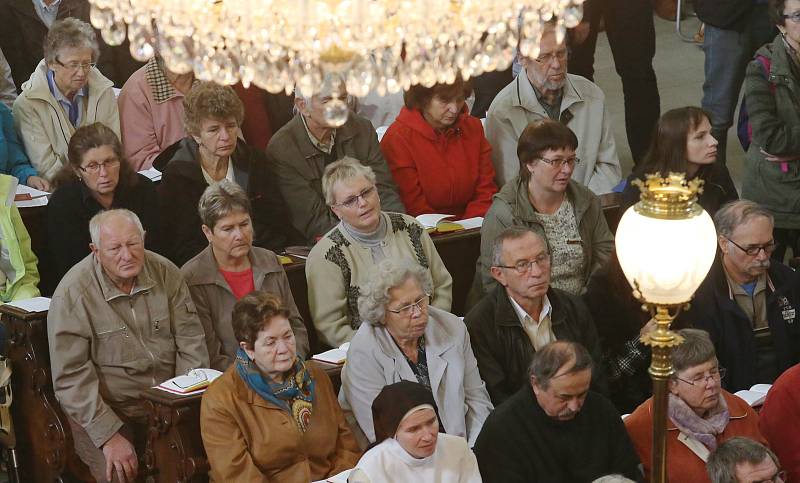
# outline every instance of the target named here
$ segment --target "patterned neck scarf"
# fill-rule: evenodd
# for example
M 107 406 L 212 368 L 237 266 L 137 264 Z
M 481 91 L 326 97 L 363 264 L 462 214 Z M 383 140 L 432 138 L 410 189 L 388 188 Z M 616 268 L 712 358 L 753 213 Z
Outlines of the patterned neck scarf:
M 715 450 L 717 446 L 716 437 L 724 431 L 730 419 L 727 403 L 723 396 L 720 392 L 718 405 L 710 411 L 705 418 L 699 416 L 681 399 L 673 394 L 669 394 L 668 407 L 668 417 L 681 432 L 699 441 L 711 451 Z
M 281 383 L 274 382 L 260 371 L 254 361 L 249 358 L 243 349 L 239 347 L 236 357 L 236 366 L 238 374 L 249 387 L 265 400 L 281 408 L 290 414 L 302 434 L 308 429 L 313 406 L 314 390 L 314 382 L 300 357 L 295 359 L 295 364 L 286 376 L 285 381 Z

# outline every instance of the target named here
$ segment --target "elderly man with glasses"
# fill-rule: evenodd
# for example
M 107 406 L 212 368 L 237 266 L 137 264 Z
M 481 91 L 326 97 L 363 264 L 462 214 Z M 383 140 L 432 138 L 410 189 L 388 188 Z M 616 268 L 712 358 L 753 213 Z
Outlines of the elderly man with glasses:
M 575 132 L 579 141 L 576 155 L 582 162 L 575 167 L 572 178 L 598 194 L 608 193 L 620 182 L 621 169 L 603 93 L 598 86 L 585 78 L 567 73 L 568 51 L 564 42 L 558 43 L 554 22 L 547 24 L 541 38 L 538 54 L 535 58 L 522 57 L 520 62 L 524 70 L 496 96 L 487 113 L 486 124 L 486 135 L 491 145 L 497 185 L 501 187 L 518 174 L 517 142 L 523 130 L 533 121 L 549 118 L 563 123 Z
M 473 350 L 481 374 L 494 404 L 499 404 L 523 387 L 528 379 L 528 368 L 535 352 L 555 340 L 567 340 L 580 343 L 589 350 L 598 368 L 600 360 L 600 349 L 597 333 L 590 312 L 579 297 L 550 286 L 551 258 L 548 245 L 544 237 L 531 228 L 514 226 L 504 229 L 495 239 L 490 274 L 498 283 L 465 317 Z M 605 392 L 605 383 L 600 370 L 594 370 L 593 375 L 593 387 Z
M 769 258 L 776 246 L 773 236 L 773 216 L 767 209 L 751 201 L 741 200 L 726 204 L 714 217 L 718 233 L 719 255 L 710 272 L 698 290 L 688 312 L 682 314 L 680 321 L 708 331 L 715 346 L 720 364 L 728 369 L 728 376 L 722 385 L 729 391 L 747 389 L 757 383 L 772 383 L 782 372 L 800 361 L 800 322 L 796 311 L 800 304 L 800 276 L 782 263 Z

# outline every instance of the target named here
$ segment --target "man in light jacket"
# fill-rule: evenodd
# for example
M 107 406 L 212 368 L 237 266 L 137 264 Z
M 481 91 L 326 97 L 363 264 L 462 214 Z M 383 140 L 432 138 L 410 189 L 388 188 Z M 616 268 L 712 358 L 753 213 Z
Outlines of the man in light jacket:
M 531 121 L 549 118 L 561 121 L 575 133 L 579 141 L 576 153 L 581 161 L 571 177 L 597 194 L 609 193 L 621 180 L 621 170 L 604 95 L 598 86 L 584 78 L 567 73 L 567 46 L 563 43 L 557 43 L 554 24 L 547 24 L 542 36 L 538 58 L 522 58 L 521 63 L 524 70 L 498 94 L 487 112 L 486 135 L 491 145 L 497 185 L 501 187 L 518 174 L 519 162 L 516 152 L 519 136 Z
M 146 416 L 139 398 L 141 392 L 166 380 L 195 368 L 208 367 L 209 360 L 202 327 L 188 289 L 178 268 L 163 257 L 144 249 L 144 231 L 138 217 L 128 210 L 117 209 L 98 213 L 90 222 L 92 252 L 67 273 L 55 291 L 48 316 L 47 326 L 54 393 L 70 422 L 76 454 L 87 464 L 97 482 L 135 480 L 138 468 L 137 454 L 141 454 L 146 434 Z

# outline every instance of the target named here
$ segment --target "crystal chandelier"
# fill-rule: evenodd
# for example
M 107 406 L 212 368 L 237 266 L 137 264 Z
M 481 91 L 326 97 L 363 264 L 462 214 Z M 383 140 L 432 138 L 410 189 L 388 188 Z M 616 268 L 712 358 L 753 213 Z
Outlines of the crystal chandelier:
M 566 29 L 580 23 L 583 0 L 91 0 L 91 21 L 109 45 L 118 45 L 129 37 L 133 57 L 146 62 L 157 49 L 171 71 L 178 73 L 194 71 L 196 78 L 229 85 L 240 81 L 246 86 L 252 83 L 270 92 L 291 91 L 296 87 L 306 96 L 321 92 L 337 93 L 345 89 L 348 94 L 362 97 L 373 91 L 380 95 L 399 92 L 414 84 L 452 83 L 459 72 L 465 79 L 489 71 L 508 68 L 518 47 L 523 55 L 536 56 L 544 22 L 557 17 L 557 35 L 562 39 Z

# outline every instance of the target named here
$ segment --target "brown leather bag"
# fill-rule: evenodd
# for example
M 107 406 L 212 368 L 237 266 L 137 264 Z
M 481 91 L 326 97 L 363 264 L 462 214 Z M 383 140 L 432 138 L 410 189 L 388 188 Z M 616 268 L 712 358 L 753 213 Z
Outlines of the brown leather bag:
M 677 4 L 678 0 L 654 0 L 654 10 L 657 15 L 661 18 L 670 21 L 675 21 L 677 13 Z

